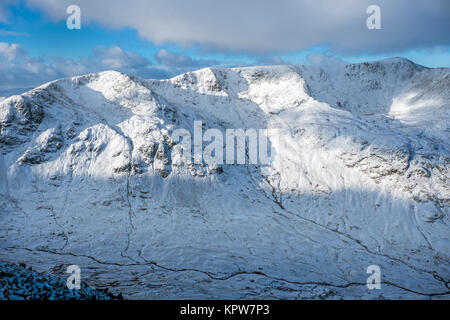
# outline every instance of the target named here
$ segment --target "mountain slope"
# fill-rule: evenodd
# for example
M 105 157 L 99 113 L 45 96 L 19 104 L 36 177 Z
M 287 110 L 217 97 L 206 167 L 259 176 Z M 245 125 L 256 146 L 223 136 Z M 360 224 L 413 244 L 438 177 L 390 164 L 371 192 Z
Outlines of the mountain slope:
M 90 284 L 112 287 L 130 298 L 394 298 L 449 297 L 450 265 L 449 201 L 449 119 L 450 71 L 446 69 L 427 69 L 402 58 L 325 68 L 305 66 L 276 66 L 227 69 L 209 68 L 181 75 L 170 80 L 145 80 L 115 72 L 107 72 L 54 81 L 19 96 L 13 96 L 0 103 L 0 204 L 1 208 L 0 260 L 26 263 L 47 271 L 59 264 L 78 264 Z M 275 156 L 269 165 L 209 165 L 205 162 L 188 164 L 182 162 L 170 133 L 179 127 L 193 132 L 195 120 L 201 120 L 206 128 L 279 129 L 280 136 L 269 136 Z M 382 290 L 367 290 L 367 268 L 377 264 L 382 270 Z

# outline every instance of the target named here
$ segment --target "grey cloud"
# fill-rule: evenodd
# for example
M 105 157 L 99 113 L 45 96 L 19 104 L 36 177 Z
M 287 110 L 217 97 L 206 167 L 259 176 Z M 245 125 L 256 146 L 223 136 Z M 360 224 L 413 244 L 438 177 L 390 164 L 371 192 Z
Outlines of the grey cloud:
M 420 47 L 428 47 L 450 44 L 448 33 L 450 29 L 450 1 L 444 0 L 425 1 L 421 0 L 302 0 L 246 0 L 213 1 L 209 0 L 154 0 L 150 1 L 138 0 L 123 1 L 119 0 L 77 0 L 82 10 L 84 22 L 94 21 L 111 28 L 130 27 L 136 29 L 141 36 L 155 43 L 173 42 L 183 45 L 201 44 L 205 48 L 255 53 L 284 52 L 308 48 L 313 46 L 326 45 L 332 50 L 345 54 L 372 53 L 386 53 Z M 66 18 L 65 9 L 73 0 L 27 0 L 29 5 L 43 9 L 52 19 L 59 20 Z M 370 30 L 366 29 L 367 7 L 375 3 L 381 7 L 382 30 Z
M 187 56 L 179 54 L 174 53 L 164 49 L 161 49 L 156 55 L 155 57 L 160 64 L 168 66 L 181 67 L 190 67 L 198 65 L 198 62 Z

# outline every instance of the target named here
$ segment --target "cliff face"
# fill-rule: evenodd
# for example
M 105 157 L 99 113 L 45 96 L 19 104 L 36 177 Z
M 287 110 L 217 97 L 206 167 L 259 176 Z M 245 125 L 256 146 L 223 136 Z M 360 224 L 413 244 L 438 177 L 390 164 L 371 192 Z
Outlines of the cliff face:
M 0 261 L 25 262 L 38 270 L 47 271 L 60 264 L 78 264 L 89 284 L 113 287 L 129 298 L 396 298 L 449 297 L 450 265 L 449 201 L 449 127 L 450 69 L 427 69 L 402 58 L 375 62 L 323 68 L 304 66 L 281 66 L 228 69 L 210 68 L 184 74 L 169 80 L 145 80 L 115 72 L 107 72 L 54 81 L 19 96 L 10 97 L 0 103 Z M 279 129 L 279 136 L 268 136 L 274 152 L 270 165 L 210 165 L 206 163 L 183 163 L 171 134 L 177 127 L 193 131 L 194 121 L 202 121 L 205 128 Z M 379 265 L 382 271 L 382 289 L 370 291 L 365 287 L 369 265 Z

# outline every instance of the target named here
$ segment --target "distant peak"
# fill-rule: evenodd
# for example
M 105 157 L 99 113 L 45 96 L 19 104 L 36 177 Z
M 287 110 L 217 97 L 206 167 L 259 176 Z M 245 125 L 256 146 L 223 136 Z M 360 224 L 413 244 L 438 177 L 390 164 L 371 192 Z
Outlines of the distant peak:
M 416 65 L 417 64 L 407 58 L 401 57 L 390 57 L 392 58 L 387 58 L 379 60 L 378 61 L 378 62 L 391 63 L 399 63 L 412 64 Z
M 366 63 L 372 64 L 376 64 L 395 65 L 399 65 L 410 66 L 419 69 L 426 68 L 426 67 L 416 63 L 413 61 L 403 57 L 393 57 L 389 58 L 384 59 L 367 62 Z

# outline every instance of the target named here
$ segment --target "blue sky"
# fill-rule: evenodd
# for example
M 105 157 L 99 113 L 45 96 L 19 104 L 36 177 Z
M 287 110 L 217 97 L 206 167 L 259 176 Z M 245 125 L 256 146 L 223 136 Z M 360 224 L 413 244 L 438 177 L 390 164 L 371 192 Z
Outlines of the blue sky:
M 450 67 L 450 1 L 417 1 L 413 0 L 375 1 L 355 1 L 343 0 L 337 8 L 336 1 L 328 0 L 305 1 L 291 0 L 270 1 L 266 0 L 229 1 L 225 2 L 200 0 L 186 1 L 176 0 L 128 1 L 80 0 L 76 1 L 54 0 L 0 0 L 0 72 L 4 75 L 0 80 L 0 90 L 31 87 L 56 78 L 113 69 L 148 78 L 163 78 L 208 66 L 236 66 L 291 63 L 298 64 L 309 64 L 326 59 L 333 61 L 361 62 L 396 56 L 402 56 L 428 67 Z M 81 30 L 69 30 L 66 26 L 66 7 L 71 4 L 77 4 L 81 9 Z M 380 5 L 382 30 L 368 30 L 366 26 L 368 4 Z

